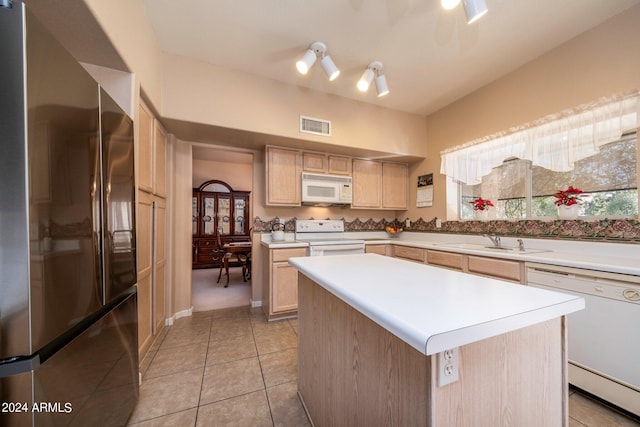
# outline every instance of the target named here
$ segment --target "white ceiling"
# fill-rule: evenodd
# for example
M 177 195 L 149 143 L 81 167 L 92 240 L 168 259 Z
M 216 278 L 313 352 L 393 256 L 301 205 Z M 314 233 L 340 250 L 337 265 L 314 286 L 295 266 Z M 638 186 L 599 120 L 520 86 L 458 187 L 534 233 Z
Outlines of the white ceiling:
M 426 115 L 485 85 L 639 2 L 640 0 L 486 0 L 489 12 L 475 24 L 467 25 L 462 4 L 452 11 L 442 11 L 438 0 L 244 0 L 143 0 L 163 51 L 195 58 L 228 68 L 248 72 L 293 85 L 301 86 L 397 110 Z M 295 63 L 312 41 L 323 41 L 327 46 L 327 52 L 341 70 L 341 76 L 329 83 L 318 61 L 306 77 L 297 73 Z M 366 67 L 373 60 L 382 61 L 391 93 L 377 99 L 374 86 L 365 94 L 357 91 L 355 84 Z

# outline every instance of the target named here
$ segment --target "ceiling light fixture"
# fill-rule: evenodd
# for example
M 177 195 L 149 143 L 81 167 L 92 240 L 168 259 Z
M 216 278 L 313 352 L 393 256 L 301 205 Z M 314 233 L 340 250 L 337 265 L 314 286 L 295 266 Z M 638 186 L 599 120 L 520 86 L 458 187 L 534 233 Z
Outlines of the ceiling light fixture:
M 467 19 L 467 23 L 470 24 L 476 21 L 488 12 L 488 8 L 485 0 L 463 0 L 463 4 L 465 12 Z
M 386 81 L 386 77 L 379 73 L 383 67 L 382 63 L 378 61 L 374 61 L 369 64 L 367 68 L 363 73 L 360 79 L 357 84 L 358 90 L 365 92 L 368 90 L 371 83 L 375 77 L 375 82 L 378 98 L 388 94 L 389 92 L 388 86 Z
M 326 47 L 324 43 L 320 42 L 313 42 L 305 52 L 300 60 L 297 61 L 296 66 L 297 69 L 301 74 L 306 75 L 313 65 L 318 57 L 322 58 L 320 61 L 322 67 L 329 78 L 331 82 L 340 75 L 340 71 L 337 67 L 329 55 L 325 55 Z

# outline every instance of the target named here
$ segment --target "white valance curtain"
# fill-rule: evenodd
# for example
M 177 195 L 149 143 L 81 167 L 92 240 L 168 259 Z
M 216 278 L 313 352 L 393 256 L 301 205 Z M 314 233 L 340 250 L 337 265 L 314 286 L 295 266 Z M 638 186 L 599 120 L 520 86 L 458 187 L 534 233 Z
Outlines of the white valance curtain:
M 514 157 L 531 161 L 534 165 L 560 172 L 572 170 L 575 162 L 598 153 L 600 146 L 618 140 L 622 134 L 638 127 L 638 116 L 640 109 L 640 97 L 637 92 L 633 94 L 606 99 L 562 113 L 549 116 L 528 125 L 513 129 L 509 133 L 493 135 L 441 153 L 441 172 L 455 180 L 470 185 L 479 184 L 484 176 L 489 174 L 493 168 L 502 164 L 505 159 Z

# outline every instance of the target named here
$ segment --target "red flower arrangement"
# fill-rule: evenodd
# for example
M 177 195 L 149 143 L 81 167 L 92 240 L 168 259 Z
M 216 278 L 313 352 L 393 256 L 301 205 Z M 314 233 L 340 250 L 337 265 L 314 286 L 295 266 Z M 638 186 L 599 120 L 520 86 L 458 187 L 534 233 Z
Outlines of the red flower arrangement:
M 553 195 L 556 199 L 554 203 L 557 206 L 565 205 L 566 206 L 571 206 L 579 203 L 583 200 L 579 196 L 584 192 L 581 190 L 570 185 L 566 190 L 561 190 Z
M 494 206 L 492 202 L 491 201 L 487 199 L 477 198 L 470 202 L 469 203 L 473 205 L 473 209 L 477 211 L 478 210 L 482 211 L 490 209 L 488 208 Z

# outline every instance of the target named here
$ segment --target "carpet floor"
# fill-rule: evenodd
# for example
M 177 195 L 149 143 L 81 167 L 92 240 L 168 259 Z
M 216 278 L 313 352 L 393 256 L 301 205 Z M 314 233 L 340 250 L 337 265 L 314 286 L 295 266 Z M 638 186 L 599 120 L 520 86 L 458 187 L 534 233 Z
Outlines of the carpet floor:
M 218 275 L 219 269 L 215 268 L 207 269 L 196 269 L 192 270 L 192 303 L 194 312 L 214 310 L 225 308 L 237 307 L 250 305 L 251 291 L 251 281 L 243 282 L 242 275 L 240 267 L 230 268 L 229 277 L 229 286 L 225 289 L 226 278 L 223 273 L 219 283 L 216 283 Z

